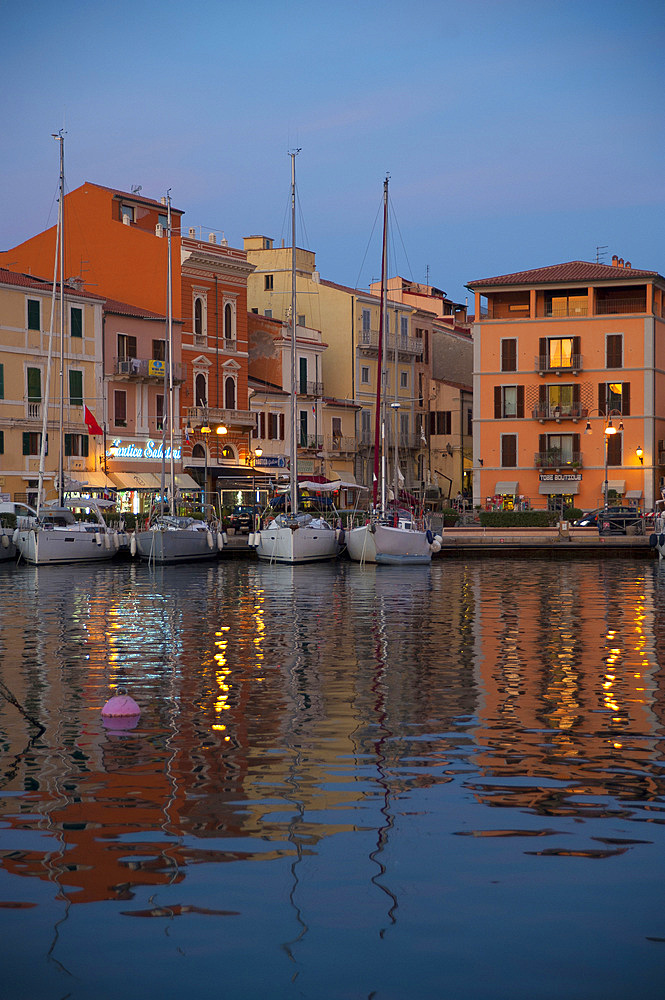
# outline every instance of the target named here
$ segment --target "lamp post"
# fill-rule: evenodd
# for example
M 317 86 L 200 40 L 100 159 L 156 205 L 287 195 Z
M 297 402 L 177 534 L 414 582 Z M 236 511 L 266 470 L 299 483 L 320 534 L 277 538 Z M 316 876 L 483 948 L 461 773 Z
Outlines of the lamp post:
M 598 409 L 599 414 L 605 420 L 604 437 L 604 509 L 606 510 L 608 506 L 608 474 L 609 442 L 611 437 L 617 433 L 617 428 L 614 427 L 612 418 L 616 416 L 620 417 L 618 429 L 622 433 L 624 429 L 621 411 L 616 409 L 612 409 L 605 413 Z M 588 417 L 585 429 L 585 434 L 592 434 L 590 419 Z
M 206 420 L 200 431 L 203 437 L 204 455 L 204 472 L 203 495 L 203 506 L 205 506 L 207 485 L 208 467 L 208 456 L 207 435 L 211 434 L 211 429 Z

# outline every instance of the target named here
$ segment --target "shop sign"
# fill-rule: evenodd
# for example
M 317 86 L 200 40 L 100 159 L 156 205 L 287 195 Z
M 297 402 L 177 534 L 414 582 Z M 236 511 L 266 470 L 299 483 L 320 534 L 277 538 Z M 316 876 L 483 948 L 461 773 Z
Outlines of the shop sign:
M 164 360 L 148 360 L 148 376 L 165 377 L 166 371 L 166 366 Z
M 286 460 L 280 456 L 263 456 L 261 457 L 257 457 L 255 461 L 255 467 L 276 468 L 286 468 Z
M 171 450 L 168 445 L 163 452 L 161 441 L 157 443 L 150 439 L 141 444 L 135 444 L 131 442 L 126 442 L 121 439 L 113 439 L 106 452 L 107 458 L 122 458 L 136 460 L 143 460 L 162 461 L 162 458 L 171 459 Z M 181 457 L 181 447 L 173 448 L 173 460 L 179 461 Z
M 582 481 L 582 473 L 559 474 L 553 473 L 551 474 L 539 473 L 539 482 L 578 482 Z

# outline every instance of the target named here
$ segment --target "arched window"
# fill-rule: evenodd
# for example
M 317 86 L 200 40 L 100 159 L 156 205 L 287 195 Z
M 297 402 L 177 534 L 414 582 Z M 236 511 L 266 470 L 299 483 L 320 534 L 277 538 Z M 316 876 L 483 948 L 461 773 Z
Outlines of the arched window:
M 204 373 L 199 373 L 196 375 L 195 386 L 195 405 L 198 407 L 207 406 L 207 394 L 206 377 Z
M 227 340 L 233 340 L 235 339 L 233 323 L 233 310 L 231 304 L 227 303 L 224 309 L 224 338 Z
M 236 408 L 236 404 L 235 379 L 229 375 L 225 380 L 224 388 L 225 398 L 225 408 L 232 410 Z
M 201 299 L 197 297 L 194 302 L 194 333 L 198 336 L 203 336 L 203 303 Z
M 221 458 L 228 460 L 235 460 L 236 456 L 233 448 L 229 446 L 225 446 L 221 452 Z
M 205 450 L 202 444 L 196 443 L 192 450 L 192 458 L 198 458 L 205 459 Z

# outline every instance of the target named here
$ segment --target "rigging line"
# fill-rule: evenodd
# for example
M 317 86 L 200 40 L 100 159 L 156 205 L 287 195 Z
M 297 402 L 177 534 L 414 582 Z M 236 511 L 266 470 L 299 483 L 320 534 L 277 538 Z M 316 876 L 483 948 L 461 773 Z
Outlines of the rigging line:
M 383 206 L 381 201 L 378 207 L 372 228 L 361 264 L 355 284 L 355 287 L 359 289 L 360 287 L 361 276 L 373 237 L 376 230 L 378 221 L 382 213 Z M 369 287 L 369 281 L 366 286 Z
M 389 209 L 395 230 L 399 235 L 400 241 L 406 262 L 409 273 L 410 280 L 413 281 L 413 273 L 399 225 L 392 201 L 389 195 Z M 397 256 L 394 252 L 394 261 L 397 261 Z

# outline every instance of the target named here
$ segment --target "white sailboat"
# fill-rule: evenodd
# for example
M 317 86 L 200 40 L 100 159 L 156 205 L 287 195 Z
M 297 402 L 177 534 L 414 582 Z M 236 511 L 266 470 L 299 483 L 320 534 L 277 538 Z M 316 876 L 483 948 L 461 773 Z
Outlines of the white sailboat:
M 204 560 L 216 557 L 223 544 L 221 526 L 217 524 L 213 516 L 205 518 L 206 508 L 202 508 L 203 519 L 176 513 L 177 492 L 175 486 L 173 421 L 174 407 L 173 375 L 172 269 L 171 258 L 171 195 L 167 192 L 167 341 L 168 361 L 165 373 L 165 396 L 167 400 L 166 420 L 169 432 L 169 446 L 168 509 L 164 510 L 163 502 L 157 505 L 146 529 L 135 533 L 130 542 L 131 553 L 154 564 L 166 564 Z M 163 465 L 161 497 L 164 496 L 165 477 Z
M 314 517 L 298 508 L 297 455 L 296 336 L 297 315 L 296 302 L 296 206 L 295 183 L 295 152 L 291 153 L 291 210 L 292 214 L 291 307 L 291 421 L 290 448 L 290 488 L 285 512 L 274 517 L 266 527 L 253 534 L 258 558 L 266 561 L 293 564 L 334 559 L 338 553 L 336 532 L 324 518 Z
M 383 232 L 380 319 L 379 323 L 378 364 L 374 452 L 373 506 L 366 523 L 347 529 L 345 537 L 347 550 L 351 559 L 357 562 L 396 565 L 419 565 L 431 562 L 433 534 L 412 512 L 399 506 L 399 490 L 397 410 L 394 411 L 394 480 L 392 508 L 388 505 L 386 466 L 386 405 L 384 381 L 386 369 L 386 323 L 387 297 L 386 293 L 387 265 L 388 184 L 387 177 L 384 182 L 383 207 Z M 397 334 L 395 351 L 397 360 Z
M 60 142 L 60 174 L 58 219 L 47 372 L 44 399 L 36 518 L 31 525 L 18 527 L 14 532 L 13 541 L 21 557 L 30 563 L 38 565 L 101 561 L 111 559 L 117 551 L 117 533 L 106 526 L 101 509 L 102 505 L 115 505 L 89 498 L 65 499 L 66 480 L 64 468 L 64 356 L 65 306 L 64 277 L 64 136 L 62 132 L 53 137 Z M 60 365 L 60 390 L 58 468 L 57 481 L 58 499 L 48 504 L 43 504 L 48 409 L 49 405 L 55 295 L 59 277 Z M 81 511 L 78 520 L 74 515 L 75 510 Z

